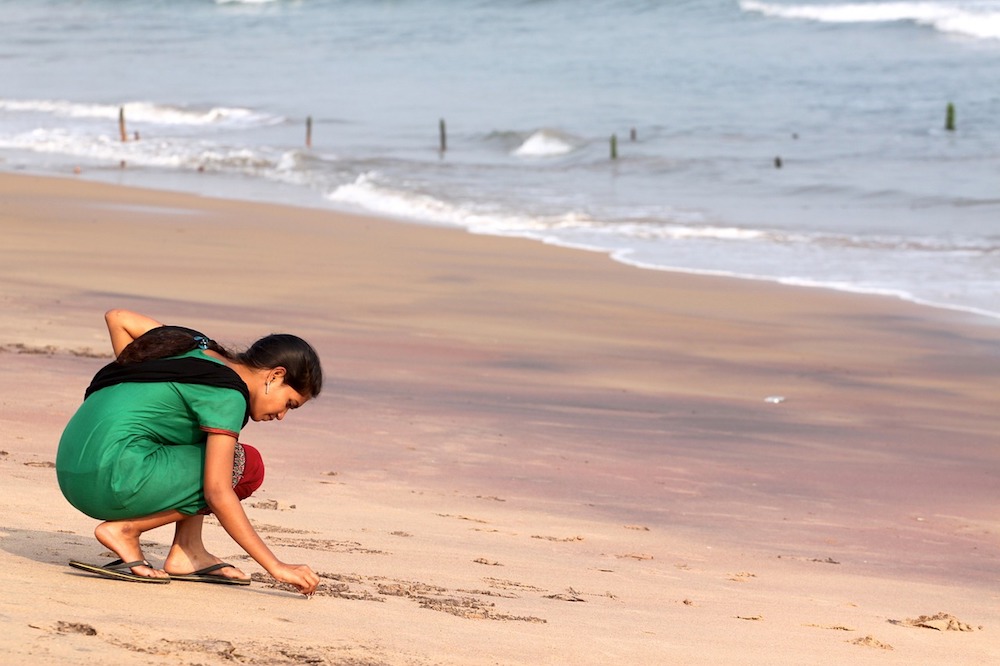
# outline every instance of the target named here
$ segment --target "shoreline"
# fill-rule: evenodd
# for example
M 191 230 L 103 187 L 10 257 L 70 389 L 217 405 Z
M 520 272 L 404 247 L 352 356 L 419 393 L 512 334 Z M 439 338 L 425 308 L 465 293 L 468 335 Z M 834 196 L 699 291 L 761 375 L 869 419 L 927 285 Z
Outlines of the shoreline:
M 616 261 L 637 269 L 668 272 L 698 276 L 707 276 L 759 282 L 780 286 L 808 288 L 862 296 L 886 298 L 936 310 L 942 310 L 994 321 L 1000 320 L 1000 313 L 970 306 L 950 305 L 919 298 L 908 293 L 871 289 L 853 286 L 835 286 L 829 283 L 788 278 L 774 278 L 721 271 L 687 269 L 652 265 L 611 257 Z M 595 252 L 604 252 L 595 248 Z
M 688 268 L 656 264 L 630 259 L 619 250 L 558 240 L 549 236 L 526 233 L 506 233 L 483 230 L 411 217 L 379 213 L 336 203 L 317 191 L 317 201 L 311 205 L 298 187 L 276 182 L 227 184 L 227 194 L 205 194 L 212 187 L 203 183 L 201 188 L 193 187 L 202 177 L 193 173 L 171 173 L 152 176 L 140 174 L 136 180 L 153 182 L 115 182 L 136 175 L 103 167 L 93 172 L 85 171 L 81 174 L 58 173 L 50 171 L 4 171 L 0 173 L 13 176 L 78 180 L 111 186 L 163 192 L 235 202 L 291 207 L 353 218 L 382 220 L 392 223 L 439 229 L 445 229 L 494 238 L 519 239 L 564 249 L 598 254 L 630 268 L 685 275 L 761 282 L 768 285 L 798 287 L 865 296 L 883 297 L 937 310 L 942 310 L 985 319 L 987 326 L 1000 321 L 1000 312 L 973 306 L 942 303 L 901 291 L 885 290 L 801 278 L 773 277 L 722 270 Z M 251 196 L 251 189 L 261 185 L 273 192 L 270 196 Z M 187 185 L 169 186 L 170 182 L 182 182 Z M 278 196 L 289 188 L 286 196 Z M 631 254 L 633 250 L 625 250 L 624 254 Z
M 0 603 L 0 619 L 10 630 L 0 647 L 26 662 L 59 663 L 96 656 L 121 663 L 224 663 L 227 642 L 251 663 L 296 663 L 292 653 L 323 663 L 605 663 L 609 660 L 782 663 L 979 663 L 1000 657 L 990 633 L 1000 624 L 1000 547 L 994 509 L 1000 418 L 992 407 L 1000 386 L 997 330 L 970 317 L 890 299 L 632 268 L 591 253 L 514 239 L 329 212 L 59 179 L 0 175 L 6 243 L 0 248 L 0 356 L 16 381 L 1 384 L 0 468 L 10 480 L 0 499 L 14 509 L 1 527 L 0 582 L 13 594 Z M 279 426 L 249 426 L 245 440 L 263 450 L 269 474 L 247 511 L 276 551 L 325 572 L 326 593 L 310 603 L 259 581 L 242 593 L 171 583 L 166 593 L 69 574 L 66 559 L 101 560 L 90 521 L 63 502 L 46 463 L 91 374 L 108 360 L 101 316 L 109 307 L 127 307 L 204 330 L 224 343 L 240 345 L 275 329 L 301 334 L 320 350 L 329 380 L 322 396 Z M 907 619 L 949 612 L 976 630 L 954 634 L 906 625 Z M 191 604 L 219 605 L 211 626 L 190 627 Z M 217 528 L 210 546 L 228 559 L 240 550 Z M 159 558 L 170 534 L 156 531 L 146 549 Z M 90 625 L 96 636 L 60 630 L 58 622 Z M 257 609 L 240 614 L 229 603 Z

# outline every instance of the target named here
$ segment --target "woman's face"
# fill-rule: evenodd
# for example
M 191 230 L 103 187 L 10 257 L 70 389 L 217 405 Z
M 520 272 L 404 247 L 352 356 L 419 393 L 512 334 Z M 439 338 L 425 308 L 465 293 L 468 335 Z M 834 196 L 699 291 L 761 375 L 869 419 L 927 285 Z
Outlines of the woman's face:
M 282 420 L 289 410 L 302 406 L 308 399 L 284 382 L 284 368 L 278 368 L 270 372 L 270 377 L 264 387 L 251 396 L 251 420 L 256 421 Z

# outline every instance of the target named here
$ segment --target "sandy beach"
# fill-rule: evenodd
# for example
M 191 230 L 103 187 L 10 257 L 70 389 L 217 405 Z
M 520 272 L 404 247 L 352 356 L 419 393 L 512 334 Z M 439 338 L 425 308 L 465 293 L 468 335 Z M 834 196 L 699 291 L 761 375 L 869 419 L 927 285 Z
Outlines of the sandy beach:
M 77 179 L 0 175 L 0 359 L 4 368 L 0 391 L 0 653 L 9 664 L 980 664 L 1000 662 L 1000 325 L 995 321 L 886 298 L 629 268 L 596 253 L 344 214 L 111 186 Z M 103 561 L 108 554 L 92 537 L 95 522 L 72 508 L 60 495 L 52 465 L 59 436 L 94 372 L 111 359 L 102 313 L 117 306 L 204 331 L 237 347 L 275 330 L 301 334 L 319 349 L 328 379 L 321 396 L 280 423 L 250 424 L 241 437 L 261 450 L 268 468 L 264 487 L 246 503 L 248 515 L 280 558 L 310 564 L 324 579 L 312 600 L 279 587 L 216 524 L 205 528 L 210 549 L 256 575 L 250 589 L 183 583 L 155 586 L 98 579 L 68 568 L 67 560 Z M 162 562 L 173 531 L 150 532 L 142 544 L 151 561 Z

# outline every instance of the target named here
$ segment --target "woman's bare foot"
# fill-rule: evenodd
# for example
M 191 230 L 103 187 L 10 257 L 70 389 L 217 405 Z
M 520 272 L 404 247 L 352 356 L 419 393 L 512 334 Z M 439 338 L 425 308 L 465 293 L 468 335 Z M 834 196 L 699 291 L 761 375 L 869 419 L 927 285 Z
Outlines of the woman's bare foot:
M 164 563 L 164 568 L 169 574 L 182 575 L 189 574 L 223 562 L 220 558 L 202 549 L 200 552 L 192 552 L 183 548 L 177 544 L 173 544 Z M 249 580 L 250 576 L 235 566 L 231 566 L 212 571 L 211 575 L 241 580 Z
M 169 552 L 164 563 L 164 570 L 179 575 L 189 574 L 223 562 L 221 559 L 208 552 L 202 540 L 202 532 L 204 520 L 204 515 L 194 515 L 177 522 L 175 536 Z M 212 575 L 241 580 L 249 580 L 250 576 L 234 566 L 230 566 L 213 571 Z
M 162 566 L 167 572 L 176 576 L 181 576 L 205 569 L 215 564 L 221 564 L 222 560 L 213 555 L 207 553 L 207 557 L 190 558 L 186 556 L 181 556 L 172 558 L 168 556 L 166 561 Z M 233 565 L 212 571 L 209 575 L 240 580 L 250 580 L 250 576 Z M 172 554 L 174 549 L 170 548 Z
M 99 542 L 118 556 L 123 562 L 144 561 L 145 557 L 141 549 L 139 539 L 141 532 L 136 529 L 136 525 L 131 520 L 118 520 L 103 522 L 95 528 L 95 536 Z M 154 578 L 165 578 L 169 575 L 163 570 L 159 570 L 149 566 L 139 565 L 131 568 L 132 573 L 139 576 Z

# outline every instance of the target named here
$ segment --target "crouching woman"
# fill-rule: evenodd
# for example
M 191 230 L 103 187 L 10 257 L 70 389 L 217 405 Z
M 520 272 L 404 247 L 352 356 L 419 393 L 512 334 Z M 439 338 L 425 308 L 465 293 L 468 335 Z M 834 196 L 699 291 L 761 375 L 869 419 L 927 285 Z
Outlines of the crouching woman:
M 56 460 L 57 480 L 66 499 L 76 508 L 101 522 L 95 530 L 96 539 L 120 558 L 106 566 L 72 561 L 71 566 L 107 577 L 154 583 L 178 580 L 247 585 L 249 575 L 208 552 L 201 537 L 205 514 L 213 513 L 230 536 L 273 577 L 311 596 L 320 580 L 308 565 L 282 563 L 254 530 L 240 502 L 261 485 L 264 467 L 256 450 L 237 441 L 245 422 L 279 420 L 321 392 L 322 370 L 316 351 L 300 337 L 272 333 L 240 353 L 229 350 L 192 329 L 163 325 L 154 319 L 126 310 L 110 310 L 105 316 L 116 360 L 98 372 L 61 437 Z M 144 558 L 139 539 L 145 531 L 175 523 L 175 535 L 162 569 L 155 568 Z

